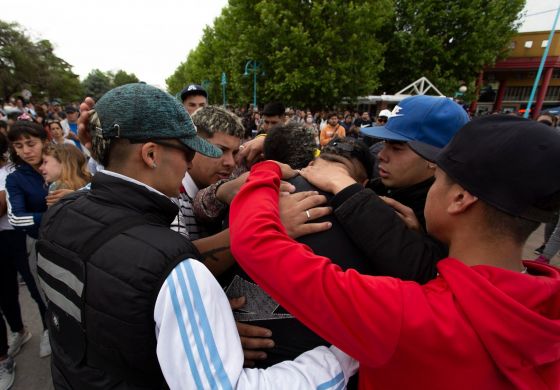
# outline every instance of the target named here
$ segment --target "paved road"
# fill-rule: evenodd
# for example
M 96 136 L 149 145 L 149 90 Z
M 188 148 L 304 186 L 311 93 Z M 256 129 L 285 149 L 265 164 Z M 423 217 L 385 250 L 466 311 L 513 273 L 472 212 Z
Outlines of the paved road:
M 16 379 L 12 390 L 52 390 L 53 386 L 51 381 L 50 370 L 50 357 L 41 359 L 39 356 L 39 343 L 42 327 L 37 308 L 34 302 L 30 297 L 28 292 L 25 286 L 20 286 L 20 299 L 24 321 L 33 335 L 32 339 L 23 347 L 21 351 L 16 357 Z M 541 226 L 529 239 L 524 251 L 524 259 L 532 259 L 536 257 L 533 252 L 534 249 L 541 245 L 543 238 L 543 227 Z M 553 264 L 560 267 L 560 256 L 557 255 L 553 260 Z

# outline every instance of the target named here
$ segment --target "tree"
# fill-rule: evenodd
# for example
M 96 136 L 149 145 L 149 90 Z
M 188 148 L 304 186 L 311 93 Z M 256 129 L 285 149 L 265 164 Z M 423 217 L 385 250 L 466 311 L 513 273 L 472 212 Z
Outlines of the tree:
M 524 6 L 525 0 L 421 0 L 394 0 L 396 14 L 389 19 L 384 32 L 387 49 L 385 56 L 385 69 L 382 75 L 382 91 L 393 94 L 422 76 L 426 76 L 444 93 L 452 96 L 462 81 L 468 83 L 470 92 L 474 90 L 474 82 L 481 70 L 507 54 L 505 48 L 519 27 L 519 14 Z
M 96 101 L 97 100 L 112 88 L 112 81 L 110 77 L 105 73 L 98 69 L 93 69 L 85 78 L 82 83 L 86 97 L 87 96 L 93 97 Z
M 112 78 L 112 88 L 131 83 L 135 83 L 139 82 L 139 80 L 137 76 L 133 73 L 128 73 L 122 70 L 120 70 L 116 72 Z
M 57 97 L 67 100 L 75 100 L 82 95 L 78 76 L 72 72 L 71 65 L 54 54 L 52 44 L 47 40 L 41 40 L 33 43 L 18 24 L 0 21 L 0 91 L 4 99 L 8 99 L 11 95 L 19 93 L 24 88 L 30 90 L 35 98 Z
M 226 72 L 228 76 L 228 95 L 240 103 L 250 102 L 252 93 L 252 77 L 243 77 L 244 67 L 248 60 L 256 60 L 260 65 L 258 73 L 258 104 L 273 100 L 282 100 L 285 104 L 303 107 L 320 107 L 338 104 L 345 98 L 352 98 L 372 92 L 379 84 L 379 73 L 382 69 L 384 47 L 376 37 L 386 19 L 391 16 L 392 8 L 390 0 L 363 1 L 325 0 L 278 1 L 272 0 L 251 1 L 247 0 L 230 0 L 229 4 L 215 21 L 213 26 L 206 29 L 200 43 L 167 81 L 170 92 L 177 92 L 188 82 L 206 80 L 211 82 L 211 99 L 222 100 L 219 90 L 221 73 Z

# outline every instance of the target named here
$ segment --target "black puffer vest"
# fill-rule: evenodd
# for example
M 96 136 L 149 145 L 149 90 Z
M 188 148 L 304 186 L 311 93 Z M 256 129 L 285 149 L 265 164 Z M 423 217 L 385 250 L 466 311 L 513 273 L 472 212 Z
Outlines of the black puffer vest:
M 161 286 L 172 269 L 185 258 L 198 258 L 198 252 L 189 240 L 168 228 L 177 213 L 177 207 L 167 198 L 137 184 L 99 172 L 93 179 L 90 191 L 80 191 L 65 198 L 45 213 L 40 233 L 38 265 L 41 283 L 49 300 L 48 322 L 53 353 L 53 380 L 57 389 L 158 389 L 166 386 L 156 355 L 155 323 L 153 317 L 155 302 Z

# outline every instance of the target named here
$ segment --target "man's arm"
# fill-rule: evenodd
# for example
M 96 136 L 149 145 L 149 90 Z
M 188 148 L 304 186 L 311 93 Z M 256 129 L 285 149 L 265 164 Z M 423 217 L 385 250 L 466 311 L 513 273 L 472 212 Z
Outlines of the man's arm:
M 343 271 L 328 259 L 314 254 L 309 248 L 289 238 L 281 224 L 278 208 L 278 191 L 280 171 L 274 162 L 264 162 L 254 167 L 249 180 L 232 203 L 230 219 L 230 232 L 232 243 L 232 251 L 238 262 L 249 275 L 282 306 L 317 334 L 366 365 L 377 366 L 386 363 L 397 347 L 401 333 L 406 299 L 415 293 L 420 297 L 424 297 L 420 285 L 391 278 L 364 276 L 353 270 Z M 429 319 L 429 312 L 416 311 L 420 317 Z
M 230 242 L 229 229 L 225 229 L 217 234 L 207 237 L 192 241 L 192 242 L 201 254 L 201 258 L 200 260 L 210 271 L 215 276 L 219 276 L 233 265 L 235 261 L 230 250 Z
M 347 171 L 330 167 L 327 172 L 320 162 L 302 170 L 302 175 L 314 185 L 336 195 L 330 200 L 336 217 L 356 246 L 360 248 L 366 255 L 373 274 L 391 276 L 424 283 L 436 276 L 436 262 L 447 256 L 447 247 L 425 233 L 410 229 L 398 215 L 393 208 L 389 206 L 371 190 L 365 189 L 349 176 Z
M 154 319 L 156 323 L 157 353 L 161 368 L 167 383 L 171 389 L 233 388 L 240 389 L 309 389 L 324 385 L 323 389 L 335 389 L 344 384 L 356 368 L 348 356 L 324 347 L 317 348 L 302 355 L 292 362 L 284 362 L 264 370 L 243 368 L 243 353 L 233 317 L 226 295 L 207 269 L 198 261 L 190 259 L 182 262 L 169 275 L 158 295 L 154 311 Z
M 369 189 L 358 188 L 354 187 L 354 194 L 350 188 L 347 193 L 341 192 L 331 200 L 335 216 L 354 243 L 365 253 L 374 273 L 380 275 L 391 276 L 424 283 L 434 278 L 437 273 L 436 267 L 437 261 L 447 256 L 447 250 L 446 246 L 422 231 L 410 229 L 397 213 L 373 192 Z

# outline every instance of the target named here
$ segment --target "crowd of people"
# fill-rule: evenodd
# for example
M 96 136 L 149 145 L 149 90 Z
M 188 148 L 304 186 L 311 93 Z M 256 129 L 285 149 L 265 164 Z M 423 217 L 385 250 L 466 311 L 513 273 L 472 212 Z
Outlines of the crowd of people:
M 558 212 L 560 205 L 560 136 L 554 115 L 544 112 L 535 121 L 501 114 L 471 119 L 464 108 L 449 98 L 414 95 L 379 113 L 294 110 L 277 101 L 257 109 L 235 110 L 209 105 L 207 92 L 198 84 L 189 84 L 175 97 L 141 82 L 114 88 L 99 99 L 63 106 L 57 101 L 37 107 L 18 97 L 0 119 L 0 239 L 3 247 L 0 264 L 0 390 L 9 389 L 15 379 L 15 356 L 32 337 L 22 319 L 18 298 L 18 273 L 37 304 L 43 324 L 39 356 L 51 356 L 52 379 L 55 389 L 188 389 L 233 388 L 246 389 L 435 388 L 542 389 L 560 387 L 560 270 L 549 263 L 560 247 Z M 535 260 L 521 260 L 525 240 L 542 223 L 548 223 L 550 234 Z

